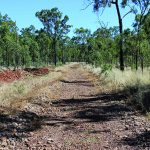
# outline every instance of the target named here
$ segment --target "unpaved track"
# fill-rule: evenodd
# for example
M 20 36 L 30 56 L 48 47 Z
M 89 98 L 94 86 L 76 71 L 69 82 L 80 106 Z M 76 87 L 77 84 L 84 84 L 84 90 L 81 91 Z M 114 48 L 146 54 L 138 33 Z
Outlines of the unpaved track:
M 51 101 L 46 95 L 42 94 L 23 110 L 13 115 L 0 115 L 0 123 L 3 125 L 0 129 L 1 146 L 0 149 L 29 150 L 106 150 L 104 149 L 113 150 L 138 150 L 143 149 L 150 150 L 150 123 L 143 117 L 131 108 L 125 104 L 126 96 L 119 93 L 102 93 L 89 78 L 90 74 L 82 70 L 77 64 L 69 68 L 63 79 L 55 82 L 47 87 L 47 92 L 50 91 L 57 97 Z

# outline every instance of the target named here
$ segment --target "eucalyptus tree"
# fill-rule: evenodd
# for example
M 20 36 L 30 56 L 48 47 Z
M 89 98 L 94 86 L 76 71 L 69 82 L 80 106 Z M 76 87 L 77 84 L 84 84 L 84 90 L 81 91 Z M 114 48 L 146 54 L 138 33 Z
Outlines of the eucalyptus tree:
M 69 36 L 65 36 L 59 40 L 59 46 L 61 50 L 61 60 L 62 64 L 65 64 L 66 62 L 67 56 L 68 51 L 69 53 L 68 48 L 68 47 L 70 43 L 69 43 L 71 39 L 70 38 Z
M 0 15 L 0 43 L 1 51 L 2 65 L 4 65 L 8 67 L 11 65 L 15 64 L 15 56 L 17 55 L 15 55 L 19 48 L 19 46 L 17 42 L 18 36 L 17 31 L 18 29 L 15 22 L 11 20 L 8 16 L 9 15 L 3 15 L 5 16 Z
M 36 30 L 34 26 L 33 25 L 29 26 L 31 27 L 23 28 L 21 31 L 20 41 L 22 46 L 23 46 L 23 49 L 27 48 L 26 49 L 26 53 L 25 53 L 27 57 L 28 61 L 29 60 L 31 59 L 32 65 L 37 66 L 40 62 L 39 46 L 36 40 Z M 24 59 L 26 59 L 23 55 L 24 62 L 28 62 Z M 27 56 L 28 55 L 30 56 Z
M 142 24 L 142 26 L 140 32 L 140 37 L 142 40 L 142 42 L 140 44 L 140 50 L 141 54 L 140 52 L 140 57 L 142 57 L 141 62 L 141 67 L 143 71 L 143 63 L 145 66 L 149 66 L 150 62 L 149 61 L 150 57 L 149 59 L 150 55 L 149 56 L 150 52 L 150 27 L 149 29 L 150 25 L 150 11 L 147 15 L 146 13 L 146 18 Z
M 70 62 L 70 61 L 75 62 L 81 61 L 80 54 L 81 53 L 80 50 L 78 39 L 77 37 L 73 36 L 70 40 L 69 42 L 68 40 L 68 44 L 67 47 L 68 47 L 66 60 Z
M 88 55 L 86 57 L 86 61 L 89 63 L 94 65 L 95 63 L 96 65 L 98 58 L 97 60 L 96 50 L 97 52 L 97 47 L 95 38 L 91 35 L 92 36 L 88 38 L 87 41 L 87 47 Z
M 141 63 L 142 65 L 143 63 L 143 54 L 140 47 L 141 47 L 142 35 L 141 37 L 142 33 L 141 35 L 141 29 L 143 25 L 143 24 L 148 16 L 148 15 L 150 12 L 150 0 L 136 0 L 131 2 L 135 3 L 134 4 L 134 6 L 135 12 L 134 10 L 135 17 L 135 21 L 133 25 L 135 30 L 137 34 L 137 41 L 136 39 L 138 47 L 136 53 L 135 57 L 136 59 L 136 71 L 138 68 L 138 61 L 140 57 Z
M 102 65 L 107 64 L 112 65 L 114 63 L 116 48 L 114 46 L 114 36 L 112 30 L 114 28 L 108 28 L 110 29 L 104 28 L 99 28 L 93 33 L 93 38 L 94 36 L 95 40 L 97 47 L 97 52 L 99 64 Z
M 112 4 L 116 6 L 115 7 L 117 11 L 117 13 L 119 25 L 120 37 L 121 35 L 119 46 L 120 44 L 120 58 L 119 56 L 120 68 L 122 70 L 124 70 L 124 65 L 123 50 L 123 40 L 122 36 L 123 30 L 123 26 L 121 13 L 120 11 L 119 0 L 93 0 L 94 2 L 94 10 L 97 11 L 100 9 L 98 8 L 103 8 L 108 6 L 109 8 Z M 124 1 L 126 0 L 121 1 L 123 2 L 122 5 L 124 5 Z
M 120 49 L 119 59 L 120 65 L 120 69 L 123 70 L 124 70 L 124 60 L 123 43 L 123 35 L 122 37 L 123 29 L 123 21 L 122 21 L 124 17 L 128 15 L 129 13 L 134 12 L 135 14 L 136 10 L 134 8 L 136 7 L 134 6 L 139 7 L 139 8 L 145 10 L 143 11 L 144 13 L 146 9 L 147 10 L 149 11 L 149 9 L 148 9 L 150 1 L 148 0 L 120 0 L 122 1 L 116 0 L 92 0 L 92 1 L 94 4 L 94 10 L 97 11 L 101 8 L 110 7 L 112 6 L 110 5 L 114 5 L 116 9 L 117 13 L 118 21 L 119 25 L 120 37 L 120 43 L 119 41 Z M 121 9 L 127 7 L 128 5 L 131 9 L 126 14 L 122 15 L 121 13 Z
M 86 63 L 87 60 L 87 56 L 88 58 L 89 54 L 87 46 L 87 39 L 90 38 L 91 34 L 91 31 L 89 29 L 85 29 L 82 27 L 80 28 L 76 28 L 74 32 L 76 37 L 76 41 L 78 46 L 80 50 L 80 61 L 85 61 Z
M 143 28 L 146 34 L 147 38 L 150 44 L 150 13 L 148 13 L 146 18 L 143 23 Z
M 50 10 L 46 9 L 39 11 L 41 12 L 36 12 L 36 18 L 37 16 L 42 23 L 44 27 L 44 29 L 49 35 L 50 36 L 52 37 L 53 41 L 54 61 L 55 66 L 57 63 L 57 45 L 60 38 L 61 38 L 69 32 L 69 28 L 72 26 L 68 25 L 67 24 L 68 20 L 69 22 L 69 17 L 66 15 L 63 17 L 61 12 L 57 9 L 59 8 L 53 8 Z
M 52 58 L 51 56 L 52 50 L 51 51 L 52 47 L 52 41 L 51 37 L 49 37 L 47 33 L 43 30 L 40 30 L 36 31 L 36 40 L 39 46 L 40 60 L 41 58 L 42 63 L 46 64 L 47 65 L 51 62 Z
M 135 31 L 131 31 L 131 29 L 127 28 L 129 29 L 124 30 L 123 34 L 124 38 L 124 49 L 126 49 L 125 54 L 124 52 L 125 61 L 125 65 L 127 66 L 131 66 L 132 69 L 136 68 L 135 67 L 135 54 L 137 50 L 136 38 Z

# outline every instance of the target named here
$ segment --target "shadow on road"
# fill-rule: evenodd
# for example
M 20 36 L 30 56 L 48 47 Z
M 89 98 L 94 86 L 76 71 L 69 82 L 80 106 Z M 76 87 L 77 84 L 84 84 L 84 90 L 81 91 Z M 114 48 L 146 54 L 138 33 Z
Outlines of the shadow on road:
M 77 80 L 71 81 L 65 80 L 61 80 L 62 83 L 65 83 L 74 85 L 75 84 L 81 86 L 85 86 L 94 87 L 94 83 L 93 85 L 90 81 L 84 80 Z
M 111 120 L 116 119 L 119 117 L 124 116 L 124 113 L 127 112 L 131 112 L 131 110 L 127 107 L 124 105 L 118 102 L 120 101 L 126 99 L 126 97 L 127 96 L 115 93 L 114 93 L 112 94 L 100 94 L 93 96 L 95 95 L 89 95 L 89 98 L 87 95 L 80 99 L 64 99 L 56 101 L 53 101 L 53 106 L 58 107 L 63 107 L 65 111 L 73 111 L 73 113 L 72 117 L 76 119 L 79 119 L 84 120 L 88 122 L 96 122 L 107 121 Z M 113 101 L 119 101 L 116 103 L 110 103 Z
M 47 115 L 42 114 L 42 111 L 40 116 L 33 112 L 25 111 L 21 111 L 14 115 L 13 116 L 0 113 L 0 137 L 6 136 L 11 137 L 15 137 L 22 138 L 28 135 L 28 133 L 44 128 L 44 126 L 57 126 L 66 125 L 65 130 L 73 130 L 77 127 L 75 126 L 80 124 L 85 123 L 93 124 L 118 120 L 125 120 L 125 114 L 131 115 L 135 113 L 130 107 L 126 106 L 125 102 L 127 98 L 127 96 L 121 93 L 100 93 L 95 95 L 81 95 L 80 94 L 81 98 L 75 99 L 63 99 L 52 101 L 52 104 L 46 102 L 41 102 L 42 107 L 46 106 L 47 107 L 58 108 L 54 111 L 60 110 L 59 115 L 57 115 L 57 111 L 54 116 L 53 113 L 48 112 Z M 132 137 L 128 137 L 120 140 L 124 145 L 137 146 L 143 146 L 147 147 L 150 146 L 150 132 L 146 132 Z M 64 80 L 60 82 L 72 84 L 84 84 L 85 86 L 89 86 L 92 84 L 88 81 L 64 81 Z M 95 134 L 110 132 L 110 130 L 105 130 L 94 129 L 92 130 L 88 130 L 88 133 Z M 83 132 L 82 130 L 78 130 L 78 132 Z M 61 111 L 61 116 L 60 114 Z
M 9 138 L 10 137 L 21 138 L 26 136 L 26 133 L 37 130 L 41 128 L 41 120 L 43 120 L 43 117 L 39 116 L 32 112 L 18 111 L 17 114 L 13 115 L 0 114 L 0 137 L 1 137 L 5 136 Z
M 67 125 L 73 124 L 74 126 L 75 121 L 73 120 L 77 119 L 82 122 L 99 122 L 108 121 L 123 116 L 125 112 L 130 112 L 131 110 L 123 105 L 118 103 L 116 104 L 110 103 L 112 101 L 119 101 L 126 97 L 124 95 L 114 94 L 100 94 L 100 95 L 93 96 L 95 95 L 85 96 L 84 98 L 80 99 L 65 99 L 54 101 L 53 101 L 52 105 L 51 105 L 46 102 L 42 102 L 47 104 L 47 106 L 52 107 L 56 107 L 60 109 L 62 114 L 62 116 L 54 116 L 50 114 L 46 115 L 42 115 L 40 116 L 33 112 L 27 111 L 19 111 L 15 114 L 13 115 L 9 115 L 1 113 L 0 116 L 0 137 L 6 136 L 9 137 L 16 137 L 21 138 L 27 135 L 27 133 L 35 131 L 41 129 L 43 125 L 55 126 L 64 124 Z M 63 114 L 68 111 L 69 113 L 71 110 L 71 115 L 65 116 L 64 118 Z M 41 106 L 45 106 L 41 101 Z M 108 104 L 109 101 L 110 104 Z
M 150 148 L 150 131 L 146 131 L 138 134 L 136 134 L 130 137 L 123 138 L 121 141 L 121 143 L 125 144 L 123 145 L 137 146 L 135 147 L 139 146 L 138 147 L 146 148 Z

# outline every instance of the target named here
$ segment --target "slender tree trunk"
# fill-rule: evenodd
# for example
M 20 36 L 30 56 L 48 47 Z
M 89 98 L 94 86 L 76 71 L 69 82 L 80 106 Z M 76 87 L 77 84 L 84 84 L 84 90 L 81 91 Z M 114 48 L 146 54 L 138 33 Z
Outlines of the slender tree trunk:
M 140 36 L 140 25 L 138 26 L 137 35 L 137 46 L 138 46 L 136 50 L 135 60 L 136 62 L 135 61 L 136 65 L 136 70 L 138 70 L 138 60 L 140 53 L 140 38 L 139 40 Z
M 120 35 L 120 37 L 121 35 L 119 44 L 120 48 L 120 54 L 119 58 L 120 66 L 120 70 L 124 71 L 124 58 L 123 54 L 124 56 L 123 51 L 123 35 L 122 37 L 123 29 L 123 25 L 121 16 L 119 7 L 118 0 L 116 0 L 114 4 L 115 4 L 117 12 L 119 24 Z
M 6 44 L 6 66 L 9 67 L 9 55 L 8 50 L 8 46 Z
M 137 71 L 138 69 L 138 48 L 136 49 L 135 60 L 135 67 Z
M 65 64 L 64 56 L 65 58 L 64 51 L 64 47 L 62 45 L 62 64 Z
M 144 57 L 143 59 L 143 53 L 141 53 L 141 69 L 143 74 L 144 68 L 144 59 L 143 61 Z
M 132 53 L 132 66 L 134 66 L 134 53 Z
M 53 46 L 54 50 L 54 63 L 56 67 L 57 64 L 57 57 L 56 46 L 57 42 L 56 44 L 56 38 L 54 38 L 53 44 L 54 48 Z
M 2 64 L 4 67 L 5 63 L 5 52 L 3 50 L 2 57 Z

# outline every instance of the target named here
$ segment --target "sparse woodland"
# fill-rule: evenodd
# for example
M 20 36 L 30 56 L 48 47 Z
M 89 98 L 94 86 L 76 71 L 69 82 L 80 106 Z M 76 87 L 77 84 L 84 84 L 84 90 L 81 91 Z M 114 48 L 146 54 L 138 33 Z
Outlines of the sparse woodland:
M 43 25 L 41 29 L 36 29 L 33 25 L 19 30 L 15 22 L 7 15 L 0 15 L 0 149 L 7 149 L 23 148 L 27 149 L 36 148 L 48 150 L 57 149 L 63 150 L 68 149 L 74 150 L 79 149 L 87 150 L 88 149 L 106 149 L 115 150 L 119 149 L 126 150 L 138 150 L 143 149 L 148 150 L 150 147 L 150 59 L 150 0 L 87 0 L 87 7 L 92 5 L 95 12 L 102 10 L 116 8 L 116 20 L 118 20 L 118 26 L 109 27 L 100 21 L 100 26 L 97 30 L 93 32 L 89 29 L 82 27 L 74 29 L 74 34 L 71 38 L 68 34 L 73 26 L 69 23 L 69 16 L 60 12 L 58 8 L 45 9 L 37 11 L 35 15 Z M 124 28 L 124 18 L 133 14 L 135 18 L 130 28 Z M 128 10 L 124 15 L 121 11 L 126 9 Z
M 149 26 L 150 22 L 149 5 L 149 1 L 139 1 L 131 3 L 123 1 L 122 6 L 121 7 L 119 1 L 118 3 L 121 8 L 120 9 L 124 9 L 123 7 L 127 7 L 127 3 L 130 5 L 131 9 L 129 15 L 134 12 L 135 16 L 135 20 L 132 25 L 133 29 L 129 28 L 124 30 L 122 26 L 121 33 L 120 32 L 120 25 L 118 26 L 108 28 L 103 25 L 95 31 L 96 32 L 91 33 L 90 29 L 84 29 L 83 27 L 74 30 L 74 36 L 72 37 L 66 36 L 69 32 L 72 25 L 68 25 L 69 17 L 60 12 L 58 8 L 53 8 L 49 10 L 42 10 L 36 13 L 35 15 L 44 26 L 39 30 L 32 25 L 29 27 L 21 29 L 17 29 L 16 22 L 10 19 L 8 15 L 0 16 L 0 62 L 1 66 L 6 67 L 20 67 L 35 66 L 35 67 L 48 65 L 49 64 L 57 64 L 68 62 L 84 62 L 96 65 L 97 66 L 106 66 L 119 67 L 121 63 L 124 71 L 124 67 L 130 67 L 137 70 L 139 67 L 143 70 L 144 67 L 149 67 L 149 58 L 150 36 Z M 109 4 L 106 0 L 106 4 L 101 4 L 101 2 L 95 1 L 94 6 L 94 10 L 97 11 L 103 7 L 108 7 Z M 120 42 L 121 44 L 122 52 L 120 52 Z M 121 61 L 123 58 L 123 63 L 119 61 L 121 56 Z M 118 19 L 116 13 L 116 20 Z

